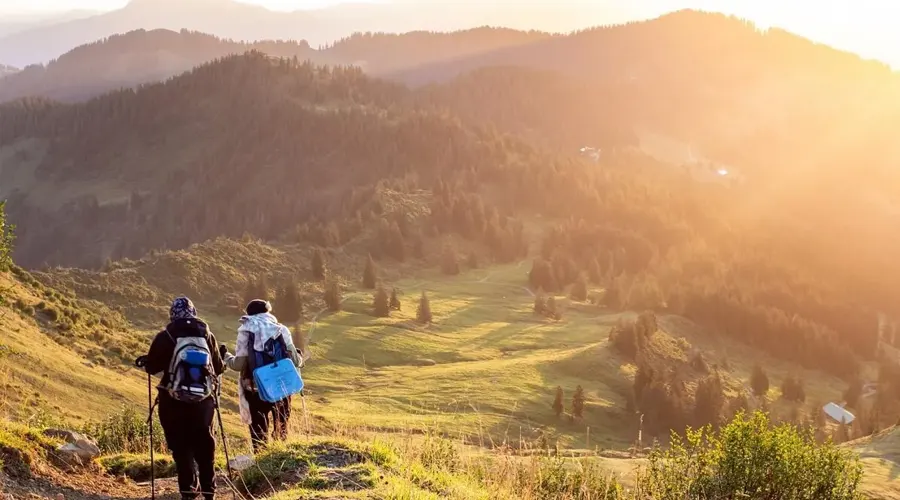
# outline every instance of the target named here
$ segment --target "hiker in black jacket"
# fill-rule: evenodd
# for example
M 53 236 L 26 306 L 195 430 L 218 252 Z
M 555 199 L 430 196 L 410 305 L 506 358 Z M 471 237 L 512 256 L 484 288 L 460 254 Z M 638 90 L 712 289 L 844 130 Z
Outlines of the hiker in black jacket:
M 187 297 L 178 297 L 173 303 L 170 310 L 170 322 L 164 330 L 157 334 L 144 361 L 146 372 L 152 375 L 163 373 L 158 390 L 159 417 L 165 436 L 166 442 L 175 462 L 182 499 L 196 499 L 201 493 L 203 500 L 214 499 L 216 489 L 214 463 L 216 443 L 213 433 L 213 422 L 215 411 L 215 397 L 202 394 L 198 398 L 204 398 L 195 402 L 176 399 L 171 391 L 176 343 L 180 338 L 191 337 L 205 338 L 208 348 L 211 383 L 218 383 L 216 378 L 225 370 L 216 340 L 206 323 L 198 318 L 196 309 Z

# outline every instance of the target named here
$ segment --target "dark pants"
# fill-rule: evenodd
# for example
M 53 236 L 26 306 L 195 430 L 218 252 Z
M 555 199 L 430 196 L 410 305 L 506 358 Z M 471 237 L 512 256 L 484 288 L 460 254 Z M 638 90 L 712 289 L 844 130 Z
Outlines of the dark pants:
M 291 398 L 289 397 L 277 403 L 271 403 L 261 399 L 258 392 L 252 391 L 245 391 L 251 414 L 250 432 L 254 453 L 258 452 L 265 446 L 269 438 L 270 420 L 271 418 L 272 434 L 274 439 L 281 440 L 286 440 L 288 432 L 288 425 L 290 414 Z
M 183 497 L 191 498 L 198 493 L 203 493 L 204 499 L 212 499 L 216 489 L 214 463 L 216 442 L 213 433 L 213 421 L 215 410 L 213 398 L 197 403 L 185 403 L 171 399 L 167 394 L 160 394 L 159 403 L 159 418 L 164 432 L 167 445 L 172 454 L 177 469 L 179 489 Z

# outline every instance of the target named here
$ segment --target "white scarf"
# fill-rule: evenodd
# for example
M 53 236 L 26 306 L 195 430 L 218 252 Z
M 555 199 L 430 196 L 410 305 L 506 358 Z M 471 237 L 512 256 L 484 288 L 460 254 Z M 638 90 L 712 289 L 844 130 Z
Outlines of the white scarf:
M 293 341 L 290 330 L 285 326 L 279 323 L 276 317 L 270 313 L 262 313 L 257 315 L 241 317 L 236 343 L 235 356 L 239 357 L 244 356 L 249 357 L 251 353 L 249 349 L 249 338 L 252 333 L 254 339 L 254 351 L 263 351 L 268 340 L 282 336 L 288 349 L 293 348 Z M 246 397 L 243 381 L 239 381 L 238 387 L 239 397 L 239 409 L 242 422 L 246 425 L 251 425 L 251 413 L 248 401 Z

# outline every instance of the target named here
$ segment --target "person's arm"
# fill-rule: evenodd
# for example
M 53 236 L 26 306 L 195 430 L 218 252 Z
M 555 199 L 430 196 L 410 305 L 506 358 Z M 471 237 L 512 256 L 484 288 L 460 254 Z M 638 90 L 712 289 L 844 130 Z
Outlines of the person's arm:
M 210 331 L 207 332 L 209 336 L 208 341 L 211 347 L 211 362 L 216 376 L 223 374 L 225 370 L 225 365 L 219 351 L 218 344 L 214 334 Z
M 166 331 L 157 334 L 150 346 L 146 361 L 145 370 L 149 375 L 156 375 L 166 371 L 169 367 L 169 363 L 172 356 L 174 346 Z
M 225 365 L 230 369 L 235 371 L 242 372 L 247 363 L 247 358 L 249 354 L 249 346 L 248 348 L 249 336 L 245 331 L 239 329 L 236 342 L 235 354 L 228 353 L 224 358 Z
M 287 327 L 282 325 L 284 331 L 282 334 L 285 340 L 286 346 L 289 352 L 289 355 L 293 363 L 297 368 L 301 368 L 304 364 L 302 356 L 300 356 L 295 345 L 293 341 L 292 334 Z

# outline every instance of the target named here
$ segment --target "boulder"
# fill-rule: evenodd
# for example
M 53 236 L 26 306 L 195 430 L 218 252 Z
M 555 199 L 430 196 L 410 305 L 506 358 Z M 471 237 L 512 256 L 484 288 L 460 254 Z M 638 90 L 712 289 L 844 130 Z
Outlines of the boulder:
M 91 463 L 94 459 L 100 456 L 101 452 L 95 441 L 89 437 L 75 431 L 55 429 L 47 429 L 42 433 L 46 436 L 66 442 L 57 449 L 61 459 L 72 465 L 83 465 Z

